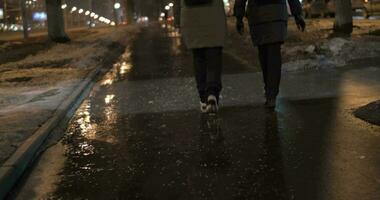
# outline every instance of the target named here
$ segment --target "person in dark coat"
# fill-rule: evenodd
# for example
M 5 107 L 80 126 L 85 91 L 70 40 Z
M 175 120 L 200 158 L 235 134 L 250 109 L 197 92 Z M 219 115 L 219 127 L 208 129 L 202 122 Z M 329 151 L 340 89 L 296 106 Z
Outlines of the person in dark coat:
M 281 67 L 282 63 L 281 58 L 281 45 L 284 43 L 287 33 L 288 14 L 287 3 L 288 2 L 291 12 L 295 19 L 298 28 L 302 31 L 304 31 L 306 25 L 302 17 L 302 6 L 299 0 L 235 0 L 234 13 L 237 20 L 236 25 L 237 31 L 242 35 L 244 31 L 244 27 L 243 18 L 246 16 L 248 20 L 251 36 L 254 45 L 258 47 L 260 63 L 262 69 L 265 86 L 266 103 L 264 104 L 269 108 L 274 108 L 276 105 L 276 99 L 279 93 L 279 88 L 281 76 Z
M 181 31 L 186 47 L 192 50 L 194 63 L 195 74 L 201 105 L 201 112 L 216 113 L 218 110 L 219 96 L 222 89 L 222 83 L 221 79 L 222 73 L 222 52 L 225 44 L 227 33 L 226 17 L 224 9 L 224 5 L 222 0 L 182 0 L 181 5 Z

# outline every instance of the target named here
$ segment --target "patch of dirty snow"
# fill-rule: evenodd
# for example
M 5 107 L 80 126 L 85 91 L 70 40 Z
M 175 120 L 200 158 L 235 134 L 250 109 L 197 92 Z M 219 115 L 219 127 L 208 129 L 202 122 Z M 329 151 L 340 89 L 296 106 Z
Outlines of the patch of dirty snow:
M 296 71 L 308 69 L 318 69 L 332 67 L 339 67 L 347 65 L 351 61 L 356 59 L 371 58 L 380 56 L 380 42 L 363 40 L 349 40 L 342 38 L 335 38 L 323 41 L 318 43 L 314 45 L 302 45 L 291 47 L 287 47 L 284 51 L 284 55 L 293 58 L 292 60 L 287 62 L 283 64 L 284 71 Z M 299 59 L 299 54 L 301 54 L 309 58 Z
M 3 114 L 11 112 L 15 112 L 32 109 L 55 109 L 60 102 L 67 96 L 70 94 L 73 89 L 80 81 L 78 78 L 77 80 L 73 80 L 57 83 L 56 86 L 37 87 L 21 88 L 11 92 L 8 90 L 0 90 L 0 114 Z

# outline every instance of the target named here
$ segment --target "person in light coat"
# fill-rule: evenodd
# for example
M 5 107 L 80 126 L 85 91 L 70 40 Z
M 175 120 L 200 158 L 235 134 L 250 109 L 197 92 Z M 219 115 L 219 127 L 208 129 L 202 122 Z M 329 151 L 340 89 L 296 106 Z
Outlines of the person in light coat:
M 186 47 L 192 50 L 193 58 L 193 62 L 196 81 L 201 104 L 201 112 L 217 113 L 218 109 L 219 101 L 219 96 L 222 89 L 222 83 L 221 79 L 222 73 L 222 55 L 227 33 L 226 18 L 223 0 L 181 0 L 181 31 Z

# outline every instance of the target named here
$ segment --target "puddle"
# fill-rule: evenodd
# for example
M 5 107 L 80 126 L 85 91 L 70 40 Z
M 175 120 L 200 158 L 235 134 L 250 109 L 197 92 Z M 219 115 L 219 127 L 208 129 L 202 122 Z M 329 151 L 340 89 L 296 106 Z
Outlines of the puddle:
M 358 118 L 359 118 L 369 123 L 374 124 L 380 126 L 380 100 L 375 102 L 374 102 L 359 108 L 355 111 L 354 110 L 354 115 Z

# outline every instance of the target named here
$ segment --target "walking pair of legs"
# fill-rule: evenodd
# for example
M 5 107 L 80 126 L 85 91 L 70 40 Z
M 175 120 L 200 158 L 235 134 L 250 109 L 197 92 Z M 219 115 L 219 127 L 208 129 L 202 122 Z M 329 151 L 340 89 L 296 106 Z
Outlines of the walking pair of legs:
M 276 99 L 279 93 L 279 88 L 281 77 L 281 67 L 282 63 L 281 58 L 281 47 L 282 43 L 274 43 L 272 44 L 266 44 L 258 46 L 260 63 L 262 70 L 264 82 L 265 88 L 264 86 L 265 91 L 266 101 L 265 105 L 270 108 L 274 108 L 276 105 Z
M 210 111 L 207 107 L 212 109 L 211 112 L 217 111 L 217 107 L 219 102 L 219 97 L 222 86 L 221 76 L 222 74 L 222 47 L 216 47 L 212 48 L 203 48 L 193 49 L 195 75 L 199 94 L 201 101 L 201 110 L 204 112 Z M 282 43 L 269 44 L 259 45 L 258 49 L 259 51 L 259 58 L 264 80 L 266 101 L 266 106 L 273 109 L 276 105 L 276 99 L 279 93 L 279 88 L 281 77 L 281 67 L 282 63 L 281 58 L 281 47 Z M 214 99 L 215 97 L 216 111 L 212 106 L 213 97 Z
M 195 76 L 200 99 L 201 101 L 201 108 L 202 112 L 216 112 L 218 108 L 219 98 L 220 92 L 222 88 L 222 83 L 221 79 L 222 73 L 222 47 L 214 47 L 210 48 L 199 48 L 193 49 L 193 56 Z

